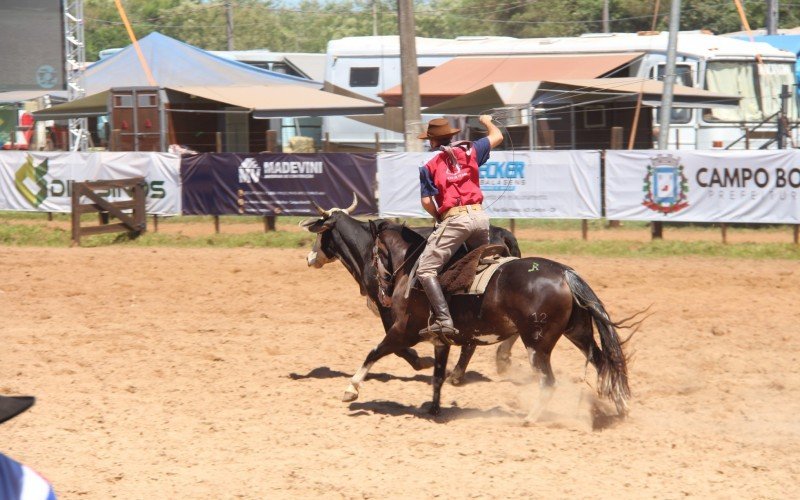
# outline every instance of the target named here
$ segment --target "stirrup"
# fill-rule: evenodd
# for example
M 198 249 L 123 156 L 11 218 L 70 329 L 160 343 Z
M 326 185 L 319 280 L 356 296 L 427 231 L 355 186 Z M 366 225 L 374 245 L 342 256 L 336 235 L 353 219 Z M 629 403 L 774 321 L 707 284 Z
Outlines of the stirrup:
M 431 340 L 435 337 L 447 345 L 455 345 L 455 343 L 448 335 L 453 336 L 458 335 L 459 331 L 454 327 L 443 325 L 438 321 L 435 321 L 419 331 L 420 335 L 427 340 Z

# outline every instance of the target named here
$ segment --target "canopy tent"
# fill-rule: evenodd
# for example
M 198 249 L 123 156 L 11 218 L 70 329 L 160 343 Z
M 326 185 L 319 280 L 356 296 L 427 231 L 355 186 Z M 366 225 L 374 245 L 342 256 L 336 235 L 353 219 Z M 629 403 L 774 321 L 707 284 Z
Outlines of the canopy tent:
M 141 39 L 138 43 L 157 86 L 166 87 L 194 86 L 255 85 L 297 85 L 313 88 L 321 88 L 322 83 L 259 68 L 233 60 L 214 55 L 204 50 L 155 32 Z M 116 87 L 133 87 L 154 86 L 147 77 L 134 47 L 130 45 L 124 49 L 89 66 L 84 73 L 84 87 L 87 95 L 92 95 Z
M 425 114 L 446 114 L 453 115 L 462 114 L 477 115 L 491 109 L 504 107 L 589 104 L 600 101 L 635 101 L 641 92 L 643 104 L 654 107 L 660 107 L 663 83 L 656 80 L 643 80 L 636 78 L 601 78 L 597 79 L 555 80 L 496 83 L 425 109 Z M 694 107 L 701 108 L 737 106 L 741 96 L 728 95 L 716 93 L 697 88 L 675 85 L 673 92 L 673 103 L 675 107 Z
M 297 85 L 263 86 L 232 85 L 228 86 L 205 86 L 161 87 L 168 90 L 244 109 L 252 112 L 254 118 L 317 116 L 382 113 L 384 108 L 382 104 L 338 95 Z M 104 115 L 109 113 L 108 105 L 110 91 L 104 91 L 87 97 L 35 112 L 34 117 L 39 120 L 61 119 Z
M 250 109 L 253 113 L 253 117 L 258 119 L 280 117 L 317 116 L 382 113 L 384 108 L 382 104 L 340 95 L 297 85 L 282 85 L 269 87 L 258 86 L 197 86 L 173 87 L 172 90 L 214 101 Z
M 426 72 L 419 77 L 420 98 L 423 106 L 430 106 L 477 90 L 497 82 L 531 81 L 536 80 L 597 78 L 611 74 L 636 61 L 644 55 L 640 52 L 619 54 L 570 54 L 551 56 L 458 57 Z M 391 106 L 401 105 L 402 86 L 398 85 L 378 94 Z

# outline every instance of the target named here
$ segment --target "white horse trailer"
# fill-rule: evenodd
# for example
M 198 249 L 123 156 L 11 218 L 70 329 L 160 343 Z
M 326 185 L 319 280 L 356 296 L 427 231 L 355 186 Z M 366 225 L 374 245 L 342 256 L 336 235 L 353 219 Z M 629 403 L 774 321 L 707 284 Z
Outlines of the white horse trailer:
M 698 149 L 760 147 L 776 135 L 778 119 L 774 116 L 781 108 L 781 85 L 789 85 L 790 91 L 795 87 L 794 73 L 795 54 L 779 50 L 765 43 L 755 43 L 699 32 L 681 32 L 678 37 L 676 83 L 722 93 L 742 96 L 739 108 L 673 109 L 669 148 Z M 420 73 L 460 56 L 490 56 L 619 53 L 641 53 L 645 54 L 613 75 L 618 77 L 663 78 L 666 59 L 668 33 L 637 33 L 593 34 L 567 38 L 520 39 L 504 37 L 462 37 L 451 39 L 416 38 L 417 60 Z M 401 83 L 399 40 L 397 36 L 351 37 L 330 41 L 327 48 L 325 80 L 335 85 L 370 98 L 379 99 L 378 94 Z M 323 133 L 327 132 L 332 142 L 358 146 L 373 146 L 376 132 L 386 150 L 403 148 L 403 135 L 343 117 L 328 117 L 323 120 Z M 789 121 L 798 121 L 797 103 L 794 93 L 786 104 Z M 654 125 L 658 125 L 658 112 L 653 112 Z M 794 131 L 796 145 L 799 138 Z

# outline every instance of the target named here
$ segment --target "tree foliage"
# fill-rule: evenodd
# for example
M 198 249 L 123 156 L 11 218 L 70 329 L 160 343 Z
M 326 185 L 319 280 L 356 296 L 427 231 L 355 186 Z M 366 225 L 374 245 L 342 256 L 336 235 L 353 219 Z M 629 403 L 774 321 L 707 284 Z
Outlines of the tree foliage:
M 234 22 L 234 48 L 238 50 L 257 49 L 299 52 L 324 52 L 328 40 L 350 36 L 397 35 L 397 3 L 389 0 L 230 0 Z M 484 35 L 522 37 L 576 36 L 585 33 L 602 31 L 602 0 L 500 0 L 488 3 L 475 0 L 425 0 L 414 3 L 417 36 L 440 38 Z M 207 50 L 223 50 L 227 49 L 226 8 L 224 0 L 122 0 L 137 38 L 156 31 Z M 130 42 L 113 0 L 85 0 L 84 9 L 87 59 L 94 60 L 101 49 L 127 46 Z M 653 29 L 667 30 L 670 0 L 609 0 L 611 32 L 633 32 Z M 716 33 L 740 31 L 742 26 L 733 0 L 682 0 L 681 30 L 708 29 Z M 743 1 L 751 28 L 764 27 L 765 2 L 761 0 Z M 780 8 L 780 27 L 800 26 L 800 10 L 785 2 Z M 659 2 L 659 13 L 654 11 Z

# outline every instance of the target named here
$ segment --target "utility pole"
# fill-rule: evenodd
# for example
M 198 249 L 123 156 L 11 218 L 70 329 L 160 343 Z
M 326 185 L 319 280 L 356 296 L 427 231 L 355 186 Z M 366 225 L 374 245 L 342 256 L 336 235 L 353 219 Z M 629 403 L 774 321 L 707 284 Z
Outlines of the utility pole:
M 766 17 L 766 29 L 768 35 L 774 35 L 778 34 L 779 16 L 779 0 L 767 0 Z
M 609 20 L 609 0 L 603 0 L 602 17 L 602 25 L 603 33 L 610 33 Z
M 372 12 L 373 32 L 373 36 L 378 36 L 377 10 L 377 1 L 379 0 L 372 0 Z
M 662 97 L 660 111 L 658 146 L 658 150 L 664 150 L 668 148 L 669 129 L 673 99 L 673 95 L 676 72 L 677 41 L 680 21 L 680 15 L 681 5 L 680 0 L 672 0 L 670 10 L 668 44 Z M 661 222 L 653 222 L 651 229 L 651 238 L 660 240 L 663 236 L 663 227 Z
M 413 6 L 413 0 L 397 0 L 401 66 L 402 109 L 404 124 L 405 148 L 406 152 L 422 152 L 422 142 L 418 138 L 421 128 L 421 115 L 420 111 L 421 103 L 419 89 L 417 58 L 415 42 L 415 28 Z
M 233 14 L 232 1 L 225 1 L 226 23 L 227 50 L 232 52 L 234 49 L 234 35 Z

